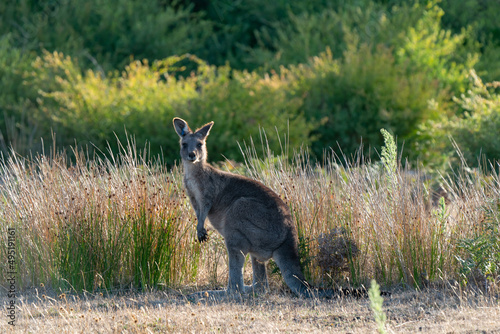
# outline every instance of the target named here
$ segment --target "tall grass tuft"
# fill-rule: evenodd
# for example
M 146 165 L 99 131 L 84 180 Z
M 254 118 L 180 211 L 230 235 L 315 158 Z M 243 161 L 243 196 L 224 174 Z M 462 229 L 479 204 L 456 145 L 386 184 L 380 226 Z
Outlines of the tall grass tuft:
M 463 252 L 463 241 L 477 233 L 484 236 L 489 234 L 487 226 L 479 223 L 484 219 L 485 206 L 491 212 L 496 212 L 500 189 L 498 174 L 487 175 L 478 171 L 467 173 L 465 169 L 455 175 L 430 176 L 419 169 L 412 169 L 409 163 L 402 165 L 392 135 L 382 129 L 385 141 L 380 162 L 372 162 L 363 158 L 360 154 L 351 159 L 332 155 L 324 161 L 322 165 L 311 163 L 306 152 L 296 152 L 289 158 L 285 147 L 279 156 L 269 150 L 262 158 L 258 156 L 253 144 L 243 147 L 242 152 L 245 158 L 245 173 L 263 182 L 275 190 L 290 207 L 302 240 L 308 240 L 306 250 L 306 278 L 323 285 L 366 284 L 373 278 L 386 285 L 399 284 L 420 288 L 431 282 L 458 279 L 463 271 L 455 256 Z M 345 267 L 334 275 L 328 263 L 346 261 Z M 490 215 L 489 221 L 498 221 L 498 215 Z M 324 240 L 327 235 L 332 240 Z
M 1 211 L 1 230 L 11 227 L 16 228 L 19 236 L 18 245 L 19 263 L 22 285 L 26 287 L 45 283 L 57 287 L 91 291 L 101 288 L 108 289 L 122 287 L 150 288 L 165 284 L 170 285 L 192 280 L 197 272 L 199 248 L 192 243 L 190 208 L 187 204 L 182 191 L 177 170 L 167 171 L 159 159 L 147 159 L 147 152 L 137 152 L 134 144 L 129 142 L 119 155 L 106 158 L 95 157 L 90 159 L 80 152 L 73 151 L 73 163 L 63 154 L 42 155 L 30 158 L 22 158 L 13 153 L 0 165 L 2 206 Z

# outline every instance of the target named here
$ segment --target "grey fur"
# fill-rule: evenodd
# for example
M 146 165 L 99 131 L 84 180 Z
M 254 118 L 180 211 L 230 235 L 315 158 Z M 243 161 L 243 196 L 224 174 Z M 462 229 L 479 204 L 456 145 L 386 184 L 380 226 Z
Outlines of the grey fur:
M 205 225 L 206 217 L 210 220 L 211 224 L 224 238 L 229 259 L 229 282 L 226 292 L 214 291 L 205 292 L 214 295 L 239 293 L 267 289 L 268 285 L 265 263 L 272 257 L 280 269 L 286 283 L 295 294 L 305 296 L 312 296 L 300 267 L 297 231 L 292 219 L 289 208 L 276 193 L 258 181 L 239 175 L 218 170 L 207 163 L 206 139 L 213 125 L 212 121 L 193 132 L 185 121 L 179 118 L 173 118 L 173 125 L 180 138 L 180 152 L 184 169 L 184 182 L 186 190 L 197 217 L 197 235 L 200 242 L 207 240 Z M 253 286 L 243 286 L 243 269 L 246 253 L 251 255 L 253 274 Z

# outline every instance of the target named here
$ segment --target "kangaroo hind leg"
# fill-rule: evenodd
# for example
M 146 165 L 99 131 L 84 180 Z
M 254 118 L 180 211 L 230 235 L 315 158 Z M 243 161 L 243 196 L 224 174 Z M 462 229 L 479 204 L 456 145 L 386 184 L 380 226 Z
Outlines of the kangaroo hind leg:
M 245 255 L 238 249 L 234 249 L 227 247 L 229 262 L 229 276 L 228 287 L 227 291 L 229 294 L 240 293 L 244 292 L 243 272 L 243 268 L 245 260 Z
M 267 277 L 266 266 L 265 262 L 260 261 L 253 255 L 251 255 L 252 266 L 253 274 L 253 284 L 250 286 L 245 286 L 245 293 L 258 292 L 265 292 L 268 288 L 268 282 Z

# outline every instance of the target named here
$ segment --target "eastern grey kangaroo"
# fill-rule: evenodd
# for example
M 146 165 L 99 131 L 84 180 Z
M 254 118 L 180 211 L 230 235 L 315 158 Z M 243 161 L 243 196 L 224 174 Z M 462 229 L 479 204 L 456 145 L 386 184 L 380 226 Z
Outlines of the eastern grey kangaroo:
M 210 122 L 193 132 L 186 121 L 174 117 L 173 122 L 175 130 L 180 138 L 180 150 L 184 171 L 184 184 L 197 217 L 197 237 L 200 242 L 207 240 L 207 233 L 204 225 L 207 217 L 211 224 L 224 238 L 229 259 L 229 279 L 227 291 L 208 291 L 209 295 L 215 296 L 264 290 L 268 288 L 267 276 L 265 263 L 272 257 L 278 266 L 288 287 L 297 295 L 307 297 L 330 297 L 340 294 L 359 296 L 366 296 L 366 291 L 362 289 L 313 290 L 306 281 L 300 267 L 297 230 L 293 222 L 289 208 L 276 193 L 261 183 L 246 177 L 218 170 L 207 163 L 206 139 L 214 123 Z M 245 286 L 243 280 L 243 269 L 246 253 L 251 255 L 253 274 L 253 285 Z
M 289 208 L 276 193 L 261 183 L 246 177 L 218 170 L 207 163 L 206 139 L 214 123 L 210 122 L 193 132 L 186 121 L 174 117 L 173 122 L 175 130 L 180 138 L 180 150 L 184 171 L 184 182 L 186 190 L 197 217 L 197 237 L 200 242 L 207 240 L 207 233 L 204 226 L 207 216 L 213 226 L 224 238 L 229 260 L 229 284 L 226 292 L 230 294 L 266 289 L 268 285 L 265 263 L 272 257 L 278 266 L 288 287 L 297 295 L 310 296 L 311 292 L 300 268 L 297 231 L 292 220 Z M 245 286 L 243 282 L 243 269 L 246 253 L 251 255 L 253 274 L 253 286 Z

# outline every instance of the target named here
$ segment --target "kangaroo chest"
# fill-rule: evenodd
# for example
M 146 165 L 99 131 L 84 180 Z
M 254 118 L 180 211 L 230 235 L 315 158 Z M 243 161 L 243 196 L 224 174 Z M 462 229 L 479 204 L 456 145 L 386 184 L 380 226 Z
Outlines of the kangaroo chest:
M 192 204 L 194 204 L 195 208 L 201 207 L 203 202 L 204 197 L 203 192 L 202 186 L 198 180 L 191 178 L 186 178 L 185 181 L 185 186 L 191 201 L 192 201 L 196 202 Z
M 214 207 L 218 193 L 217 186 L 212 178 L 188 178 L 190 177 L 184 179 L 185 186 L 193 207 L 197 215 L 207 215 L 211 225 L 223 235 L 224 235 L 223 223 L 216 207 Z M 197 218 L 200 219 L 200 216 Z

